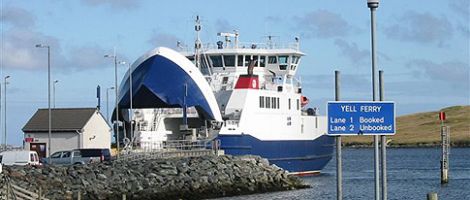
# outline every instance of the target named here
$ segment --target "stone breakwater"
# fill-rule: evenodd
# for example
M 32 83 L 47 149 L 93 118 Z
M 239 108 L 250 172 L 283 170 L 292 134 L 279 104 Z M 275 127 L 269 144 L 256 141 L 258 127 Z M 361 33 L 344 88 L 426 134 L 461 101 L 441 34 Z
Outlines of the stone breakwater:
M 290 175 L 285 171 L 273 165 L 269 165 L 268 160 L 255 156 L 242 156 L 238 157 L 225 155 L 226 156 L 211 156 L 188 158 L 149 159 L 148 160 L 128 161 L 121 160 L 117 161 L 85 165 L 61 166 L 45 166 L 37 168 L 26 166 L 5 167 L 3 175 L 9 177 L 12 183 L 29 190 L 35 191 L 41 188 L 46 198 L 55 199 L 64 199 L 71 196 L 75 199 L 80 191 L 82 199 L 120 199 L 124 193 L 128 199 L 196 199 L 220 197 L 273 191 L 290 190 L 309 187 L 300 178 Z

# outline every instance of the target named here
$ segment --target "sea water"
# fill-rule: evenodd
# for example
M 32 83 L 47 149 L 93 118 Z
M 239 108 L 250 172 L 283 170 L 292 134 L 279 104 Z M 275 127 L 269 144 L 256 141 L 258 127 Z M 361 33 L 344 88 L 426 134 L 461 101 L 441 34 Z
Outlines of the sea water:
M 427 193 L 432 192 L 438 193 L 439 200 L 470 200 L 470 148 L 451 148 L 450 157 L 449 183 L 444 185 L 440 185 L 440 166 L 441 150 L 437 146 L 436 148 L 387 148 L 387 155 L 388 199 L 392 200 L 415 199 L 426 199 Z M 354 199 L 374 199 L 374 150 L 370 148 L 359 149 L 343 148 L 342 154 L 343 168 L 343 199 L 347 200 Z M 266 200 L 277 199 L 281 200 L 296 199 L 336 199 L 336 162 L 334 157 L 320 175 L 301 178 L 307 183 L 311 185 L 312 188 L 292 191 L 278 192 L 222 198 L 220 198 L 226 200 Z

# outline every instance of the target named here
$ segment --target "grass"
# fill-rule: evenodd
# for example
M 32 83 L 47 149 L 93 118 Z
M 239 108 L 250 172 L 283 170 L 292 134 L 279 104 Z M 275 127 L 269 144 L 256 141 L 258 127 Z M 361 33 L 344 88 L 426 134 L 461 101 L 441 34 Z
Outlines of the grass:
M 470 147 L 470 106 L 454 106 L 452 107 L 444 108 L 439 111 L 419 113 L 397 117 L 396 126 L 396 135 L 387 137 L 388 144 L 391 146 L 402 147 L 407 146 L 411 147 L 422 146 L 435 146 L 440 145 L 440 127 L 439 112 L 443 110 L 446 114 L 446 118 L 445 125 L 450 126 L 451 146 L 465 146 Z M 373 136 L 349 136 L 347 137 L 342 137 L 343 145 L 348 146 L 371 146 L 373 142 Z

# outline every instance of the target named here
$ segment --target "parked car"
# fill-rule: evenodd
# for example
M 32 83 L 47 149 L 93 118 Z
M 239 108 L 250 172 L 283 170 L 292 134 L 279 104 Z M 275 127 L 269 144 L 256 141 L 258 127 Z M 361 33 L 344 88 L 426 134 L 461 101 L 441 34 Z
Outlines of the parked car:
M 79 149 L 82 155 L 82 156 L 87 157 L 100 157 L 100 161 L 109 161 L 111 160 L 111 156 L 110 149 L 104 148 L 95 148 L 91 149 Z
M 96 162 L 109 161 L 111 158 L 110 154 L 109 149 L 74 149 L 76 150 L 62 151 L 56 152 L 49 157 L 51 158 L 44 158 L 42 161 L 47 164 L 58 164 L 62 165 L 79 164 L 84 164 Z
M 37 152 L 33 151 L 25 150 L 13 150 L 9 151 L 5 151 L 0 153 L 0 162 L 4 165 L 40 165 L 39 158 Z

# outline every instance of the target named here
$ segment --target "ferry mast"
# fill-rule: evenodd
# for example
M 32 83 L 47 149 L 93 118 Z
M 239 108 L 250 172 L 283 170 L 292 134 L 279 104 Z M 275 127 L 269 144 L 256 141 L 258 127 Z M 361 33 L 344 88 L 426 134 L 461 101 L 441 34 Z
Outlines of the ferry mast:
M 196 16 L 195 25 L 196 36 L 195 45 L 195 64 L 198 69 L 201 70 L 201 49 L 202 45 L 201 44 L 200 35 L 201 25 L 199 16 Z

